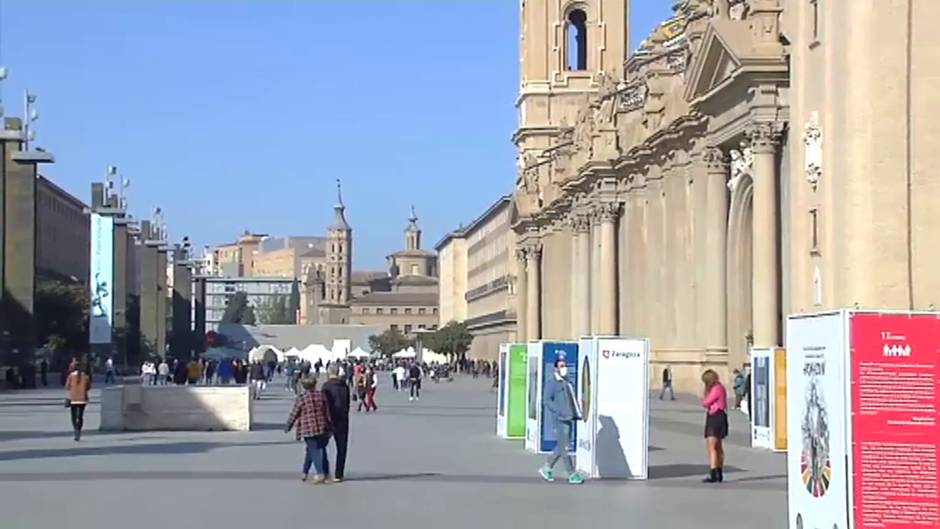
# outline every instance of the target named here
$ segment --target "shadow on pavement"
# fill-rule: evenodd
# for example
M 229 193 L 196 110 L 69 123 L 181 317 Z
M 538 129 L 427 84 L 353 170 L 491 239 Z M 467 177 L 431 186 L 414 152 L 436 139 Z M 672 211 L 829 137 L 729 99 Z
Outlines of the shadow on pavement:
M 666 464 L 664 465 L 650 465 L 648 469 L 649 479 L 659 479 L 678 478 L 696 476 L 706 476 L 709 471 L 708 466 L 704 464 Z M 723 469 L 728 473 L 742 472 L 746 470 L 732 466 L 727 466 Z
M 288 441 L 272 441 L 244 443 L 196 442 L 162 443 L 156 443 L 108 446 L 85 446 L 77 445 L 73 447 L 50 449 L 17 450 L 4 452 L 0 452 L 0 461 L 12 461 L 34 459 L 93 456 L 103 456 L 133 454 L 180 454 L 201 453 L 220 448 L 230 448 L 272 445 L 293 444 L 293 440 Z

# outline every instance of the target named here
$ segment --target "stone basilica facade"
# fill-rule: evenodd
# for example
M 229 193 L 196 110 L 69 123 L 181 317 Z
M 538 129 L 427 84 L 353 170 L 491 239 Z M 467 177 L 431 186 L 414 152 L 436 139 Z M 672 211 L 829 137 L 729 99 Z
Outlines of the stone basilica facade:
M 628 52 L 628 0 L 521 0 L 519 127 L 513 139 L 519 149 L 513 228 L 517 237 L 519 338 L 571 339 L 588 334 L 647 336 L 652 342 L 653 377 L 669 364 L 680 390 L 699 391 L 699 374 L 710 366 L 726 376 L 746 361 L 749 346 L 784 346 L 786 315 L 843 307 L 929 309 L 940 305 L 940 208 L 930 204 L 940 197 L 940 128 L 927 110 L 940 108 L 940 91 L 930 89 L 940 73 L 940 37 L 928 21 L 940 19 L 940 3 L 806 0 L 686 0 L 675 3 L 674 17 L 660 24 L 631 56 Z

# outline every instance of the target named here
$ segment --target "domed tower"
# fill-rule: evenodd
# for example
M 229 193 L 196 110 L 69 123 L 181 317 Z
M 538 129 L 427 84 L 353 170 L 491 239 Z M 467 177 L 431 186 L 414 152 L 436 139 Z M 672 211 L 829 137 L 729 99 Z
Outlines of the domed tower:
M 325 296 L 324 303 L 330 305 L 348 305 L 351 296 L 352 240 L 352 230 L 345 217 L 345 207 L 342 199 L 340 182 L 337 178 L 337 201 L 334 207 L 334 223 L 329 227 L 327 237 L 327 258 L 325 284 Z

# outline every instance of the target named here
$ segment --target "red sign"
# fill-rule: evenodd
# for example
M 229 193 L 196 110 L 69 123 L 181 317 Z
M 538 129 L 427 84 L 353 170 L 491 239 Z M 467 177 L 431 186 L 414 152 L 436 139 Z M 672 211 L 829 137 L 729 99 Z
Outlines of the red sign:
M 931 315 L 875 314 L 855 314 L 852 318 L 850 332 L 851 353 L 853 488 L 855 529 L 940 529 L 940 475 L 938 471 L 938 457 L 940 449 L 940 429 L 938 425 L 940 405 L 940 319 Z

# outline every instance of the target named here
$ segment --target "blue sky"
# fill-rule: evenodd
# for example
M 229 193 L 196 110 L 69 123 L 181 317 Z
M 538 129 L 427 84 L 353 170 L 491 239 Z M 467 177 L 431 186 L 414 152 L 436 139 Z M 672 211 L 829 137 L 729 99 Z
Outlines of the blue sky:
M 91 181 L 102 180 L 107 164 L 115 164 L 132 182 L 129 192 L 132 214 L 145 218 L 154 205 L 164 207 L 172 239 L 188 235 L 199 245 L 226 242 L 245 229 L 279 235 L 320 234 L 331 221 L 336 178 L 342 178 L 348 218 L 354 229 L 354 264 L 357 269 L 383 269 L 385 255 L 401 247 L 410 204 L 415 204 L 428 248 L 448 231 L 472 219 L 500 195 L 512 191 L 515 167 L 511 135 L 517 123 L 513 105 L 518 89 L 518 0 L 209 1 L 98 1 L 2 0 L 2 62 L 10 71 L 1 91 L 7 115 L 21 115 L 24 88 L 38 94 L 37 144 L 55 153 L 58 162 L 43 172 L 87 203 Z M 632 48 L 669 12 L 672 0 L 644 0 L 632 5 Z

